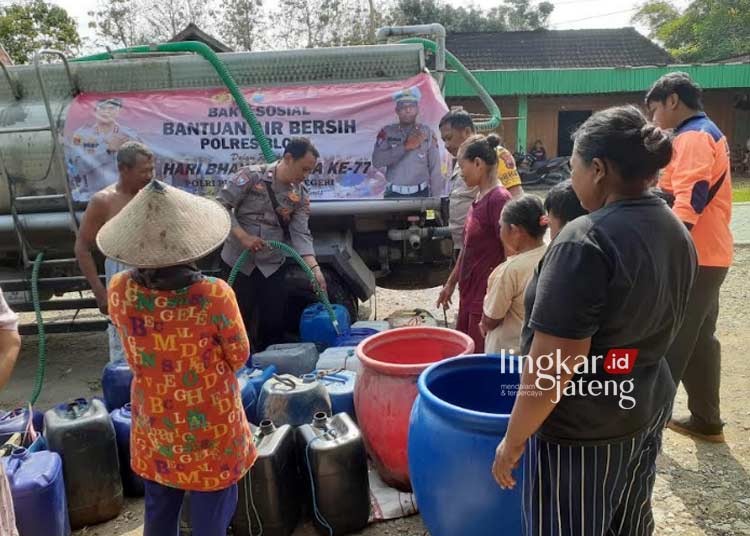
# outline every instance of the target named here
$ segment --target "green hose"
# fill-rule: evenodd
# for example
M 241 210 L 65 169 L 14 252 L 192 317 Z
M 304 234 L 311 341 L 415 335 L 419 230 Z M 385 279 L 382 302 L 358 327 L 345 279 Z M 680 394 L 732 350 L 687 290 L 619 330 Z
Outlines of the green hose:
M 113 53 L 144 53 L 167 52 L 192 52 L 200 54 L 211 64 L 234 98 L 244 118 L 249 124 L 254 135 L 258 142 L 267 163 L 274 163 L 277 159 L 264 132 L 232 76 L 224 64 L 214 52 L 205 43 L 195 42 L 182 42 L 161 44 L 153 46 L 136 46 L 79 58 L 72 60 L 76 62 L 108 60 L 113 58 Z M 286 244 L 275 241 L 267 241 L 268 246 L 281 250 L 296 261 L 306 274 L 310 281 L 318 298 L 322 302 L 326 309 L 337 334 L 341 334 L 338 321 L 326 293 L 321 288 L 311 270 L 295 250 Z M 233 285 L 240 267 L 247 259 L 250 252 L 246 250 L 241 255 L 233 267 L 228 280 L 229 285 Z
M 203 43 L 194 41 L 160 44 L 153 46 L 145 45 L 126 48 L 75 59 L 71 61 L 77 62 L 96 61 L 112 59 L 112 53 L 144 53 L 167 52 L 192 52 L 203 56 L 213 67 L 234 98 L 243 117 L 250 126 L 254 136 L 258 140 L 259 146 L 267 163 L 273 163 L 278 159 L 274 153 L 261 125 L 256 118 L 234 79 L 226 66 L 212 49 Z
M 323 304 L 326 309 L 337 335 L 341 335 L 340 326 L 332 306 L 325 291 L 320 286 L 312 271 L 295 249 L 284 243 L 273 240 L 269 240 L 264 242 L 270 247 L 280 250 L 293 259 L 305 273 L 310 281 L 319 300 Z M 246 261 L 250 253 L 250 250 L 245 250 L 234 264 L 227 281 L 230 286 L 233 286 L 240 268 Z
M 476 78 L 453 54 L 446 50 L 446 62 L 463 76 L 476 92 L 480 99 L 487 108 L 491 116 L 489 120 L 475 123 L 477 131 L 489 131 L 494 130 L 501 124 L 501 113 L 499 108 L 495 102 L 486 90 Z M 420 38 L 409 38 L 400 41 L 400 43 L 421 44 L 426 49 L 434 53 L 437 51 L 437 44 L 431 40 Z
M 44 255 L 41 251 L 36 257 L 33 266 L 31 280 L 31 284 L 32 300 L 36 317 L 38 334 L 39 339 L 38 346 L 38 364 L 34 388 L 29 402 L 32 407 L 35 404 L 41 392 L 44 379 L 46 364 L 46 338 L 39 297 L 38 286 L 39 273 Z

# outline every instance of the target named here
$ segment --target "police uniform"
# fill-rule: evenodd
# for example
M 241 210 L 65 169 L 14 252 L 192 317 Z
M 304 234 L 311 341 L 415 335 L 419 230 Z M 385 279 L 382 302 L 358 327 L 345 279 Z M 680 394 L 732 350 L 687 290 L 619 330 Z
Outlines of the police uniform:
M 313 241 L 308 224 L 310 212 L 310 199 L 305 185 L 286 184 L 274 179 L 277 167 L 277 163 L 269 165 L 248 166 L 241 169 L 220 191 L 216 199 L 230 211 L 233 225 L 241 227 L 244 231 L 265 241 L 272 240 L 289 243 L 301 256 L 314 255 Z M 268 346 L 282 341 L 286 296 L 284 273 L 285 256 L 277 249 L 265 248 L 255 253 L 251 252 L 247 260 L 240 268 L 235 287 L 238 303 L 255 352 Z M 246 249 L 234 235 L 230 234 L 221 252 L 225 276 Z M 276 212 L 268 192 L 268 184 L 272 189 L 278 204 Z M 280 223 L 279 217 L 288 225 L 288 238 Z
M 441 196 L 444 192 L 445 183 L 441 168 L 441 162 L 437 136 L 427 125 L 420 123 L 405 128 L 398 123 L 383 127 L 377 137 L 372 157 L 372 164 L 379 169 L 385 169 L 387 185 L 385 198 Z M 393 98 L 397 105 L 401 103 L 419 103 L 422 93 L 415 87 L 395 94 Z M 404 146 L 409 136 L 418 133 L 427 135 L 421 144 L 413 150 L 407 150 Z
M 124 136 L 130 141 L 141 141 L 135 131 L 126 127 L 116 125 L 111 132 L 103 133 L 97 125 L 89 124 L 79 128 L 73 133 L 70 146 L 71 150 L 71 173 L 78 186 L 78 190 L 74 192 L 73 198 L 78 201 L 86 201 L 96 192 L 116 182 L 118 178 L 118 172 L 116 160 L 116 151 L 109 150 L 109 142 L 115 136 Z

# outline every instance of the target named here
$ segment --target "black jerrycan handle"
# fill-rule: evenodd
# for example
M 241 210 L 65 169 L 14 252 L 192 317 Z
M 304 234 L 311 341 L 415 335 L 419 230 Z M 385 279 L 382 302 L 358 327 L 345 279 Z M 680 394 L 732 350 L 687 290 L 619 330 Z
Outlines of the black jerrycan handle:
M 319 412 L 314 415 L 312 427 L 321 431 L 320 437 L 325 439 L 332 440 L 336 439 L 338 434 L 335 428 L 331 426 L 329 422 L 330 418 L 327 413 L 323 412 Z
M 286 385 L 292 389 L 292 390 L 296 389 L 297 385 L 294 381 L 288 378 L 285 378 L 275 373 L 274 373 L 272 377 L 278 382 Z
M 84 398 L 77 398 L 67 403 L 65 410 L 66 417 L 73 419 L 78 418 L 84 413 L 86 412 L 89 407 L 88 401 Z

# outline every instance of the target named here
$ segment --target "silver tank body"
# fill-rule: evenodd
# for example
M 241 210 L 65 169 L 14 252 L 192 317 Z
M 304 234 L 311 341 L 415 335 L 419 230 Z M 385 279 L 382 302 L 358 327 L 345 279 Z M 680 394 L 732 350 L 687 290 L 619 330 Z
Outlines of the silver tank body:
M 360 82 L 404 79 L 425 71 L 424 55 L 420 45 L 376 45 L 368 46 L 248 53 L 219 54 L 240 87 L 263 87 L 302 84 Z M 207 60 L 192 54 L 159 57 L 147 56 L 100 61 L 69 63 L 75 84 L 79 92 L 110 92 L 155 91 L 170 89 L 225 87 Z M 49 131 L 0 134 L 0 231 L 0 254 L 13 255 L 19 248 L 10 213 L 8 181 L 10 176 L 16 186 L 18 196 L 37 196 L 64 193 L 66 173 L 54 151 L 63 149 L 60 142 L 53 144 Z M 23 65 L 8 68 L 20 94 L 18 100 L 5 79 L 0 77 L 0 129 L 46 127 L 49 123 L 33 65 Z M 70 220 L 65 201 L 59 200 L 26 201 L 20 209 L 20 219 L 31 242 L 48 249 L 70 250 Z M 69 107 L 75 95 L 62 64 L 45 64 L 40 67 L 58 130 L 62 132 Z M 377 213 L 388 207 L 381 200 L 353 202 L 348 208 L 339 203 L 334 210 L 353 214 L 366 212 Z M 408 208 L 404 203 L 399 210 L 417 208 L 413 202 Z M 433 202 L 418 201 L 423 207 Z M 81 211 L 86 207 L 79 205 L 76 210 Z

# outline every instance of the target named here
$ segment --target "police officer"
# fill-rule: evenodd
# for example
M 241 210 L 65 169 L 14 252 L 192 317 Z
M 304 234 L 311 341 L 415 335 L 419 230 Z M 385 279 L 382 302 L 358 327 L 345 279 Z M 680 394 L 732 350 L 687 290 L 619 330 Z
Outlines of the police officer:
M 384 197 L 389 198 L 441 196 L 444 192 L 445 184 L 441 169 L 441 164 L 437 136 L 427 125 L 417 122 L 418 109 L 421 93 L 416 86 L 396 93 L 393 98 L 396 103 L 396 113 L 400 123 L 385 126 L 378 134 L 372 157 L 372 163 L 376 168 L 385 169 L 387 185 Z
M 310 200 L 304 180 L 315 167 L 319 153 L 309 140 L 302 138 L 293 138 L 286 145 L 282 159 L 273 164 L 243 167 L 220 191 L 217 198 L 230 211 L 232 218 L 232 231 L 221 252 L 223 274 L 227 276 L 243 251 L 248 250 L 252 253 L 241 267 L 234 286 L 241 312 L 254 351 L 261 351 L 270 345 L 282 342 L 285 309 L 287 293 L 284 274 L 285 255 L 267 246 L 266 240 L 283 241 L 294 247 L 311 269 L 321 287 L 326 290 L 326 281 L 314 255 L 313 240 L 309 228 Z
M 117 118 L 122 108 L 122 101 L 118 98 L 109 98 L 97 101 L 95 112 L 95 122 L 83 126 L 75 130 L 70 141 L 72 153 L 71 160 L 71 173 L 78 186 L 74 194 L 75 200 L 86 201 L 96 192 L 118 181 L 118 174 L 116 160 L 116 153 L 123 144 L 128 141 L 140 141 L 136 132 L 117 123 Z

